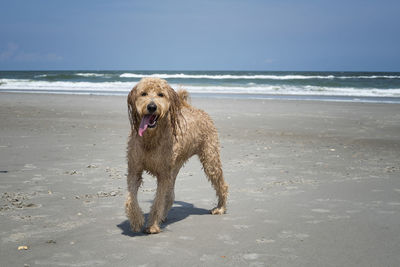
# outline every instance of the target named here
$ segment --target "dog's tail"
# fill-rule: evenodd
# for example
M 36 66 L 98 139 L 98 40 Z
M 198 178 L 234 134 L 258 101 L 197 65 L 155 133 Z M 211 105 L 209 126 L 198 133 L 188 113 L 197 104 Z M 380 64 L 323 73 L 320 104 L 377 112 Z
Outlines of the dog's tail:
M 189 93 L 187 92 L 188 91 L 182 88 L 179 88 L 177 92 L 179 99 L 183 105 L 189 105 L 190 100 Z

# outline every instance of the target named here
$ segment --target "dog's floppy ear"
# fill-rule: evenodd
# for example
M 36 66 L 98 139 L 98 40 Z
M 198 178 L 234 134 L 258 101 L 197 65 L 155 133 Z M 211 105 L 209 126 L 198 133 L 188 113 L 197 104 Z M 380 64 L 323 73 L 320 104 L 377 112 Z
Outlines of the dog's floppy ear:
M 182 104 L 180 99 L 178 95 L 174 89 L 169 86 L 168 87 L 168 94 L 170 102 L 169 112 L 170 114 L 170 119 L 173 132 L 173 134 L 176 138 L 176 134 L 177 127 L 181 127 L 179 123 L 180 121 L 178 117 L 181 115 L 181 108 Z
M 139 127 L 139 116 L 135 105 L 136 97 L 137 86 L 135 86 L 131 91 L 128 96 L 127 99 L 128 110 L 128 114 L 131 126 L 131 130 L 137 132 Z

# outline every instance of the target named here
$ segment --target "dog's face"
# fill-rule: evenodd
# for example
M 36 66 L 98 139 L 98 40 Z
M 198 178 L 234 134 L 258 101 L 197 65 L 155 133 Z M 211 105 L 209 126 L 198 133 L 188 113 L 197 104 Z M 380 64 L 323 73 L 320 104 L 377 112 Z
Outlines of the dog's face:
M 140 86 L 141 84 L 138 85 L 135 100 L 135 105 L 140 117 L 144 115 L 154 114 L 158 117 L 164 117 L 168 110 L 170 105 L 170 102 L 168 98 L 168 93 L 166 89 L 161 87 Z
M 131 124 L 138 132 L 139 136 L 143 136 L 144 132 L 157 128 L 158 123 L 169 116 L 172 122 L 175 123 L 175 119 L 176 113 L 179 109 L 179 101 L 176 93 L 168 84 L 165 80 L 154 78 L 144 78 L 133 88 L 128 97 L 128 106 Z

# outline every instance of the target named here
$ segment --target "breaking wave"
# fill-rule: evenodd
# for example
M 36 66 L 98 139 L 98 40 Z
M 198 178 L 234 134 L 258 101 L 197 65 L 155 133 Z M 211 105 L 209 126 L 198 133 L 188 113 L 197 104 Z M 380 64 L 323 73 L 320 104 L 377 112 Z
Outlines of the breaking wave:
M 309 95 L 332 96 L 353 96 L 376 97 L 400 97 L 400 87 L 391 89 L 369 88 L 341 87 L 316 86 L 312 85 L 273 85 L 249 83 L 245 85 L 220 86 L 218 85 L 184 85 L 183 87 L 192 93 L 237 94 L 257 94 L 280 95 Z M 128 81 L 124 82 L 119 81 L 109 82 L 86 82 L 52 81 L 38 81 L 26 79 L 0 79 L 0 91 L 37 92 L 46 92 L 50 93 L 55 92 L 97 94 L 124 94 L 130 91 L 134 84 Z M 170 84 L 174 88 L 178 88 L 179 84 Z

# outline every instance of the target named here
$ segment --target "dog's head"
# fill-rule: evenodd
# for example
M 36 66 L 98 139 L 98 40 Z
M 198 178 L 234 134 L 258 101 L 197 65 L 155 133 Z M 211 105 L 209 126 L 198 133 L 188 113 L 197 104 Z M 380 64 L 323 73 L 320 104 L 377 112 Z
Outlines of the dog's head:
M 157 128 L 158 124 L 165 120 L 169 120 L 173 131 L 173 134 L 176 135 L 176 129 L 178 122 L 178 117 L 180 113 L 181 105 L 178 95 L 168 84 L 165 80 L 157 78 L 143 78 L 130 92 L 127 99 L 129 117 L 132 131 L 138 132 L 139 136 L 143 136 L 145 131 L 151 131 Z

